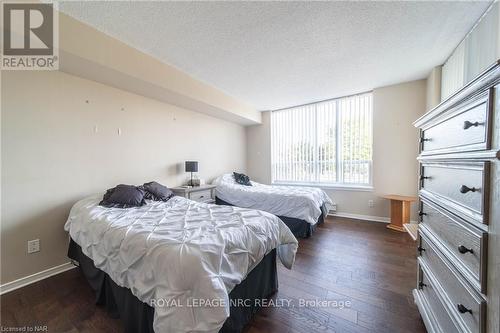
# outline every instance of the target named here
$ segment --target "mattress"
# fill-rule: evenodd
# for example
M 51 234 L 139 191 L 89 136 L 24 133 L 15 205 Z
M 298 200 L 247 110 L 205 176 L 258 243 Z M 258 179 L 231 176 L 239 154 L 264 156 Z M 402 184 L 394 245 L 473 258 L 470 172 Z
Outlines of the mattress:
M 289 229 L 279 218 L 262 211 L 199 203 L 180 197 L 175 197 L 166 202 L 148 201 L 146 206 L 124 209 L 103 207 L 98 205 L 102 195 L 97 195 L 81 200 L 73 206 L 65 226 L 71 237 L 82 249 L 83 253 L 93 260 L 95 266 L 106 273 L 119 286 L 129 288 L 134 296 L 155 308 L 153 327 L 156 332 L 218 332 L 229 315 L 229 294 L 234 287 L 241 282 L 266 254 L 276 248 L 279 258 L 286 268 L 292 268 L 297 248 L 297 241 Z
M 266 185 L 251 181 L 252 186 L 248 186 L 237 184 L 234 180 L 232 174 L 224 174 L 216 179 L 212 184 L 217 185 L 216 192 L 217 197 L 235 206 L 260 210 L 271 213 L 278 216 L 284 216 L 303 220 L 311 224 L 316 224 L 321 214 L 326 214 L 333 204 L 329 196 L 321 189 L 312 187 L 307 187 Z M 322 207 L 325 207 L 326 212 L 322 212 Z

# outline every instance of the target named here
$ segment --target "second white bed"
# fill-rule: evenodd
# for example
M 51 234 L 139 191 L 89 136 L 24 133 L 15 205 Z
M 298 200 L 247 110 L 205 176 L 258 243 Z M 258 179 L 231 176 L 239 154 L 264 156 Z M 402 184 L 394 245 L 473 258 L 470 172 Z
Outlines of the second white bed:
M 266 211 L 275 215 L 288 217 L 305 221 L 310 224 L 316 224 L 321 215 L 325 215 L 332 206 L 332 201 L 324 191 L 318 188 L 310 187 L 282 186 L 270 185 L 266 185 L 251 181 L 252 186 L 247 186 L 236 183 L 232 174 L 224 174 L 216 179 L 213 184 L 217 185 L 216 196 L 220 199 L 235 206 Z

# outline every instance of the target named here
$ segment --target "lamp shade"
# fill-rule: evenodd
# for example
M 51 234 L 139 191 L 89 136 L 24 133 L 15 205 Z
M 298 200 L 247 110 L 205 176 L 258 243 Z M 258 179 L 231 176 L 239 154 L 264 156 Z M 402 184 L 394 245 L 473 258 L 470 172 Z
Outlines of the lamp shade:
M 198 172 L 198 162 L 196 161 L 186 161 L 185 164 L 185 172 Z

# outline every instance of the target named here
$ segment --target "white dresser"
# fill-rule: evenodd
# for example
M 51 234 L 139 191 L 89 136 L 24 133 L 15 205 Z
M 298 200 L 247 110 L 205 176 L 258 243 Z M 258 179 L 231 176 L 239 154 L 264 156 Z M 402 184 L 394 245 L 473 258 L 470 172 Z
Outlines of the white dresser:
M 417 286 L 413 293 L 417 305 L 429 332 L 477 332 L 500 333 L 500 90 L 500 60 L 462 89 L 417 120 L 414 125 L 420 129 L 420 172 L 419 193 L 420 217 L 418 245 L 418 269 Z

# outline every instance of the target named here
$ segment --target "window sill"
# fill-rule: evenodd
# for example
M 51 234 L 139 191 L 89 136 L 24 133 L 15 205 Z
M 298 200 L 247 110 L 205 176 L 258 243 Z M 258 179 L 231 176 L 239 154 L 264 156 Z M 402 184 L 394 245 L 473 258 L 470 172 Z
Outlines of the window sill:
M 356 191 L 372 192 L 374 190 L 373 186 L 369 185 L 360 185 L 338 184 L 333 184 L 311 183 L 304 183 L 282 182 L 272 182 L 272 185 L 295 186 L 313 187 L 317 187 L 323 189 L 337 190 Z

